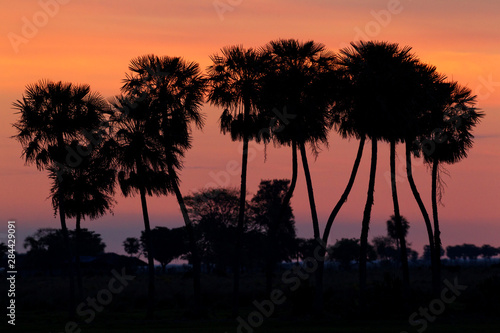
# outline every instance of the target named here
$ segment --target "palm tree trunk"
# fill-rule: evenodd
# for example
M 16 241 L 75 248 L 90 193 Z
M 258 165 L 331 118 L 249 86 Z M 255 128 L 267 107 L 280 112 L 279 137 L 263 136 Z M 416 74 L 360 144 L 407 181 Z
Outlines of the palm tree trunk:
M 249 140 L 246 126 L 245 126 L 243 138 L 242 167 L 240 187 L 239 210 L 236 233 L 235 254 L 233 269 L 233 316 L 238 316 L 239 312 L 239 293 L 241 261 L 241 254 L 243 234 L 243 228 L 245 216 L 246 196 L 247 167 L 248 165 L 248 146 Z M 248 102 L 245 102 L 244 109 L 244 121 L 248 120 L 250 110 L 250 106 Z
M 433 290 L 435 294 L 439 293 L 439 287 L 440 283 L 438 279 L 437 280 L 434 252 L 435 254 L 434 244 L 434 240 L 432 227 L 430 219 L 424 204 L 417 189 L 416 185 L 414 181 L 412 172 L 411 149 L 411 140 L 407 139 L 406 142 L 406 163 L 407 177 L 414 197 L 419 207 L 425 223 L 427 231 L 429 241 L 429 245 L 431 254 L 431 260 L 432 282 Z
M 323 242 L 326 246 L 331 228 L 336 217 L 340 210 L 343 205 L 347 200 L 354 183 L 361 160 L 364 146 L 366 138 L 362 137 L 360 140 L 356 157 L 351 173 L 348 183 L 341 197 L 332 211 L 329 217 L 324 231 L 323 238 Z
M 75 286 L 73 264 L 73 256 L 71 248 L 68 229 L 66 224 L 65 215 L 65 211 L 63 191 L 60 183 L 58 192 L 59 198 L 59 211 L 61 227 L 63 235 L 64 241 L 64 245 L 66 249 L 67 253 L 68 266 L 69 288 L 70 295 L 69 296 L 69 315 L 70 319 L 74 319 L 76 317 L 75 306 Z
M 290 185 L 286 194 L 283 200 L 281 208 L 281 216 L 284 212 L 284 211 L 288 205 L 293 195 L 294 190 L 296 186 L 298 170 L 297 151 L 297 144 L 295 140 L 292 140 L 292 176 Z
M 376 170 L 377 158 L 377 139 L 372 137 L 372 152 L 370 170 L 369 183 L 366 202 L 363 214 L 362 227 L 360 239 L 360 255 L 359 262 L 360 296 L 361 307 L 363 312 L 366 304 L 367 274 L 367 259 L 368 239 L 368 235 L 371 212 L 374 201 L 374 194 Z
M 80 256 L 81 234 L 81 213 L 77 213 L 76 219 L 76 223 L 75 246 L 75 257 L 77 281 L 78 292 L 78 296 L 80 301 L 83 300 L 83 286 L 81 269 L 80 264 Z
M 314 197 L 313 187 L 310 172 L 308 165 L 307 156 L 304 143 L 299 143 L 299 147 L 301 154 L 303 168 L 306 180 L 308 194 L 310 207 L 313 226 L 314 237 L 316 240 L 320 240 L 320 236 L 319 225 L 316 208 Z
M 151 235 L 151 231 L 146 198 L 146 191 L 143 185 L 140 188 L 140 193 L 142 210 L 145 229 L 145 233 L 148 262 L 149 283 L 148 286 L 148 300 L 147 311 L 146 318 L 153 318 L 154 308 L 154 301 L 155 285 L 154 281 L 155 277 L 155 271 L 154 264 L 153 249 Z
M 326 249 L 331 228 L 336 217 L 344 203 L 346 202 L 354 183 L 360 163 L 366 138 L 363 136 L 360 140 L 356 157 L 351 173 L 348 183 L 341 197 L 333 209 L 328 219 L 323 235 L 321 247 L 319 253 L 322 260 L 318 260 L 317 283 L 317 288 L 315 298 L 315 308 L 316 312 L 321 312 L 323 309 L 323 302 L 322 298 L 323 292 L 324 264 Z
M 397 190 L 396 179 L 396 168 L 395 164 L 396 156 L 396 145 L 395 140 L 390 140 L 390 161 L 391 183 L 392 196 L 394 209 L 395 222 L 396 232 L 399 240 L 400 246 L 400 256 L 402 266 L 403 278 L 403 287 L 405 299 L 408 295 L 409 291 L 409 276 L 408 257 L 407 252 L 406 241 L 401 220 Z
M 191 254 L 193 265 L 193 277 L 194 299 L 195 303 L 194 306 L 195 314 L 199 314 L 201 307 L 201 264 L 200 260 L 192 223 L 189 217 L 188 211 L 176 180 L 177 178 L 175 171 L 171 164 L 168 167 L 169 174 L 171 175 L 173 188 L 185 223 L 189 241 Z
M 432 168 L 432 207 L 433 211 L 434 233 L 434 241 L 435 263 L 435 272 L 437 283 L 435 288 L 435 292 L 439 292 L 440 287 L 441 275 L 441 244 L 439 222 L 438 217 L 437 194 L 437 186 L 439 167 L 439 161 L 434 158 Z
M 60 219 L 61 227 L 63 235 L 64 241 L 64 245 L 66 249 L 68 264 L 69 290 L 69 315 L 70 319 L 74 319 L 76 317 L 75 300 L 75 286 L 73 264 L 73 258 L 72 249 L 70 245 L 69 232 L 66 223 L 66 218 L 64 192 L 65 183 L 61 180 L 58 185 L 58 190 L 57 192 L 59 204 L 58 204 Z M 58 143 L 58 147 L 62 153 L 66 147 L 62 134 L 60 134 L 57 139 Z M 60 155 L 64 157 L 64 153 Z
M 318 243 L 322 244 L 319 228 L 319 223 L 317 215 L 313 189 L 312 181 L 308 164 L 306 150 L 303 141 L 299 146 L 301 154 L 303 168 L 305 176 L 312 219 L 313 224 L 314 238 Z M 315 297 L 313 307 L 319 307 L 319 304 L 322 304 L 322 279 L 320 279 L 320 274 L 322 275 L 323 271 L 320 272 L 316 269 L 315 276 Z M 320 316 L 322 312 L 316 312 L 317 315 Z

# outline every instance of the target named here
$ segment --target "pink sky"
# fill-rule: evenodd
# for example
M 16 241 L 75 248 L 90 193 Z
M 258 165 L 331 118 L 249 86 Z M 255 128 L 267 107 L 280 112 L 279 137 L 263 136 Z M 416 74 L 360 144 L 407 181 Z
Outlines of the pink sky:
M 209 56 L 225 45 L 242 44 L 246 47 L 257 47 L 277 38 L 312 39 L 335 51 L 360 37 L 411 45 L 423 61 L 436 65 L 439 71 L 473 89 L 486 116 L 476 130 L 476 140 L 467 160 L 449 167 L 450 177 L 445 177 L 447 187 L 440 212 L 444 245 L 467 242 L 499 246 L 500 218 L 498 207 L 500 170 L 500 66 L 500 2 L 489 0 L 477 2 L 461 1 L 360 1 L 227 1 L 117 1 L 65 1 L 47 15 L 37 0 L 10 2 L 3 10 L 0 51 L 1 74 L 0 91 L 0 147 L 2 154 L 0 161 L 0 217 L 5 224 L 4 234 L 8 218 L 18 220 L 18 251 L 24 238 L 40 227 L 59 227 L 48 200 L 49 184 L 46 174 L 24 164 L 20 156 L 20 144 L 10 138 L 14 133 L 11 124 L 17 120 L 11 103 L 22 97 L 26 85 L 43 78 L 89 84 L 107 98 L 117 94 L 131 58 L 148 53 L 183 57 L 199 62 L 204 69 L 210 62 Z M 182 190 L 185 195 L 216 182 L 213 175 L 220 175 L 231 160 L 240 165 L 240 145 L 219 133 L 217 120 L 221 110 L 207 105 L 202 109 L 208 116 L 205 129 L 195 133 L 193 149 L 188 152 L 182 177 Z M 325 147 L 317 159 L 310 158 L 318 211 L 322 227 L 345 186 L 356 151 L 357 142 L 342 140 L 332 132 L 329 147 Z M 85 222 L 85 226 L 102 234 L 109 250 L 122 252 L 121 243 L 126 237 L 139 235 L 143 225 L 138 198 L 124 198 L 118 194 L 114 213 L 99 220 Z M 331 233 L 330 242 L 342 237 L 359 237 L 361 217 L 367 190 L 369 154 L 367 149 L 351 197 L 339 215 Z M 260 179 L 290 178 L 290 149 L 268 147 L 265 162 L 263 146 L 253 145 L 255 156 L 250 159 L 248 187 L 249 195 L 255 193 Z M 389 170 L 388 147 L 381 147 L 370 238 L 385 233 L 385 221 L 393 211 L 390 190 L 385 175 Z M 426 241 L 422 218 L 412 197 L 407 182 L 403 179 L 399 184 L 402 214 L 411 222 L 409 240 L 420 253 Z M 183 221 L 173 196 L 149 199 L 152 226 L 180 227 Z M 300 237 L 311 237 L 312 231 L 304 179 L 300 169 L 298 184 L 292 203 Z M 416 181 L 430 211 L 430 174 L 426 166 L 415 160 Z M 239 186 L 239 173 L 227 178 L 218 178 L 221 185 Z M 404 152 L 399 150 L 399 172 L 404 175 Z M 35 31 L 23 30 L 25 23 L 34 21 L 39 25 Z M 25 38 L 18 46 L 10 42 L 14 35 Z M 225 13 L 217 12 L 214 3 L 227 5 Z M 57 3 L 47 0 L 40 3 Z

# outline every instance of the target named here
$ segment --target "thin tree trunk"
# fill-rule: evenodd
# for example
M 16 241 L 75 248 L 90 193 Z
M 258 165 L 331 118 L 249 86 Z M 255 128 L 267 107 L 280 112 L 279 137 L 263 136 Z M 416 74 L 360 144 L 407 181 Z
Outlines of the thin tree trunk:
M 354 183 L 361 160 L 364 146 L 366 138 L 362 137 L 360 140 L 356 157 L 351 173 L 348 183 L 341 197 L 332 211 L 328 219 L 323 235 L 323 241 L 325 245 L 327 244 L 331 228 L 336 217 L 340 210 L 343 205 L 347 200 Z
M 377 139 L 372 138 L 372 152 L 370 170 L 369 183 L 366 202 L 363 214 L 362 227 L 360 239 L 360 257 L 359 259 L 360 297 L 361 306 L 363 313 L 366 305 L 367 274 L 367 259 L 368 239 L 368 235 L 371 212 L 374 201 L 374 194 L 376 170 L 377 158 Z
M 317 281 L 317 287 L 315 297 L 315 310 L 320 313 L 323 309 L 323 302 L 322 298 L 323 292 L 324 268 L 324 264 L 327 244 L 331 228 L 336 217 L 343 205 L 347 200 L 354 183 L 360 163 L 366 138 L 363 136 L 360 140 L 356 157 L 351 173 L 348 183 L 341 197 L 333 209 L 328 219 L 323 235 L 321 247 L 319 253 L 322 260 L 318 260 Z
M 437 186 L 439 167 L 439 161 L 436 159 L 434 159 L 432 167 L 432 207 L 433 211 L 434 233 L 434 240 L 435 262 L 435 277 L 437 281 L 436 283 L 435 292 L 439 292 L 440 287 L 441 275 L 441 244 L 439 222 L 438 217 L 437 194 Z
M 75 247 L 76 269 L 77 281 L 78 293 L 79 301 L 83 300 L 83 286 L 81 269 L 80 264 L 80 257 L 81 235 L 81 213 L 77 213 L 76 220 L 76 224 Z
M 193 265 L 193 281 L 195 308 L 195 314 L 199 314 L 201 310 L 201 264 L 195 237 L 194 233 L 194 229 L 187 210 L 183 197 L 181 193 L 178 185 L 176 181 L 177 177 L 175 171 L 171 165 L 168 166 L 169 173 L 173 179 L 172 182 L 173 187 L 184 221 L 188 235 L 189 242 Z
M 401 218 L 397 191 L 396 178 L 396 145 L 395 140 L 390 140 L 390 161 L 391 183 L 392 196 L 393 202 L 395 221 L 396 233 L 398 237 L 400 245 L 400 258 L 402 267 L 403 277 L 403 287 L 405 299 L 408 295 L 409 291 L 409 274 L 408 259 L 405 235 L 404 235 Z
M 235 252 L 235 256 L 233 268 L 233 307 L 232 311 L 234 317 L 237 317 L 239 313 L 239 293 L 241 261 L 241 254 L 243 234 L 243 229 L 245 216 L 246 196 L 247 167 L 248 165 L 248 146 L 249 140 L 246 126 L 244 126 L 242 162 L 242 167 L 240 188 L 239 209 L 236 234 Z M 249 116 L 250 110 L 250 106 L 248 102 L 245 102 L 244 109 L 244 121 L 246 122 Z
M 315 202 L 312 181 L 309 168 L 307 159 L 307 155 L 304 143 L 300 143 L 299 145 L 302 161 L 303 169 L 305 176 L 312 219 L 313 225 L 314 238 L 318 243 L 322 243 L 321 237 L 319 229 L 319 224 Z M 320 273 L 317 268 L 315 275 L 315 291 L 313 308 L 319 307 L 319 304 L 322 304 L 323 301 L 322 296 L 322 279 L 320 279 L 320 275 L 324 274 L 322 269 Z M 321 316 L 321 311 L 316 311 L 316 316 Z
M 319 225 L 316 208 L 313 189 L 312 181 L 308 164 L 306 151 L 304 143 L 299 143 L 299 147 L 301 154 L 303 168 L 306 180 L 308 195 L 310 207 L 313 226 L 314 238 L 320 241 L 320 236 Z
M 75 286 L 73 264 L 73 256 L 71 248 L 68 229 L 66 224 L 65 215 L 65 211 L 63 191 L 60 183 L 58 192 L 59 200 L 59 211 L 61 227 L 63 235 L 64 241 L 64 245 L 66 249 L 67 253 L 68 266 L 67 269 L 69 280 L 69 293 L 70 291 L 69 300 L 69 315 L 70 319 L 74 319 L 76 317 L 75 300 Z
M 411 149 L 411 141 L 407 139 L 406 142 L 406 165 L 407 175 L 408 181 L 415 199 L 419 207 L 425 223 L 427 231 L 431 256 L 432 285 L 434 293 L 439 293 L 439 286 L 440 282 L 437 278 L 436 271 L 435 259 L 434 255 L 435 251 L 434 246 L 434 240 L 432 227 L 430 219 L 424 204 L 417 189 L 416 185 L 414 181 L 412 172 Z
M 283 214 L 291 199 L 293 195 L 294 190 L 296 186 L 298 170 L 297 148 L 297 144 L 295 140 L 292 140 L 292 176 L 290 185 L 281 205 L 281 215 Z
M 155 277 L 155 273 L 153 252 L 153 248 L 152 244 L 150 223 L 149 218 L 146 197 L 146 193 L 145 188 L 141 185 L 140 191 L 141 203 L 144 223 L 145 229 L 145 233 L 148 263 L 149 282 L 148 287 L 148 293 L 147 318 L 152 318 L 154 313 L 154 303 L 155 283 L 154 281 Z
M 66 250 L 68 265 L 67 269 L 69 281 L 69 315 L 70 319 L 76 318 L 75 297 L 75 286 L 73 264 L 73 253 L 70 243 L 69 234 L 68 229 L 66 223 L 66 216 L 65 207 L 64 190 L 65 186 L 63 180 L 60 180 L 58 186 L 58 191 L 57 192 L 59 204 L 58 202 L 61 227 L 63 235 L 64 243 Z M 58 143 L 58 148 L 63 152 L 66 146 L 62 134 L 60 134 L 57 139 Z M 64 153 L 60 155 L 64 157 Z

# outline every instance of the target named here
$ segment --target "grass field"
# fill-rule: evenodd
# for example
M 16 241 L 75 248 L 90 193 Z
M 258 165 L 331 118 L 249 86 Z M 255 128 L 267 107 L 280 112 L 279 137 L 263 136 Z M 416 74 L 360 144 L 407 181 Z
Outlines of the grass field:
M 394 269 L 377 269 L 370 272 L 369 300 L 362 321 L 360 315 L 356 271 L 331 271 L 326 273 L 324 298 L 326 310 L 320 315 L 311 311 L 312 297 L 312 287 L 306 279 L 297 290 L 291 291 L 288 285 L 281 280 L 281 274 L 276 275 L 276 288 L 284 292 L 285 303 L 275 307 L 268 318 L 260 313 L 253 303 L 265 302 L 270 297 L 264 293 L 264 278 L 260 275 L 244 275 L 242 279 L 241 316 L 249 325 L 244 327 L 230 317 L 231 291 L 231 277 L 204 276 L 202 281 L 204 313 L 201 317 L 193 318 L 190 313 L 192 293 L 192 280 L 179 274 L 158 275 L 156 279 L 156 306 L 155 319 L 145 320 L 147 285 L 147 276 L 139 275 L 97 311 L 90 315 L 78 317 L 74 326 L 64 327 L 68 322 L 66 309 L 67 299 L 67 281 L 61 277 L 18 277 L 16 292 L 16 332 L 107 332 L 262 332 L 418 332 L 424 325 L 409 322 L 409 316 L 423 308 L 428 308 L 432 298 L 429 293 L 430 275 L 427 268 L 415 268 L 411 270 L 412 282 L 412 296 L 404 307 L 401 298 L 400 282 Z M 457 272 L 444 271 L 443 278 L 453 283 L 454 279 L 467 288 L 426 326 L 424 332 L 500 332 L 500 269 L 485 266 L 466 267 Z M 111 275 L 88 277 L 84 279 L 86 297 L 96 298 L 102 290 L 107 289 Z M 88 299 L 84 298 L 82 308 L 90 309 Z M 0 287 L 5 290 L 5 279 L 1 278 Z

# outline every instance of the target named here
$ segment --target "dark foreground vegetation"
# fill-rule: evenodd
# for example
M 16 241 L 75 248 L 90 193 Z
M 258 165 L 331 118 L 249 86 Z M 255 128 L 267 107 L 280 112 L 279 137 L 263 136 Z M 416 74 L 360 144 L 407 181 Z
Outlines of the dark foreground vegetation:
M 312 299 L 311 280 L 303 280 L 295 291 L 290 290 L 296 284 L 283 282 L 282 276 L 286 276 L 286 268 L 275 272 L 276 279 L 275 288 L 283 291 L 283 303 L 275 307 L 268 317 L 264 314 L 262 324 L 249 328 L 256 332 L 362 332 L 417 332 L 423 324 L 410 323 L 409 318 L 413 313 L 429 307 L 433 299 L 430 284 L 429 266 L 416 266 L 410 268 L 412 291 L 406 306 L 402 306 L 401 293 L 402 281 L 396 276 L 394 267 L 374 267 L 369 270 L 368 299 L 365 319 L 360 319 L 358 310 L 359 300 L 357 269 L 348 270 L 327 268 L 325 272 L 324 289 L 324 299 L 325 307 L 323 313 L 315 313 L 310 306 Z M 77 317 L 76 322 L 81 332 L 252 332 L 231 318 L 231 276 L 203 275 L 202 302 L 204 316 L 193 318 L 191 310 L 193 301 L 192 274 L 181 272 L 156 275 L 156 316 L 147 322 L 144 318 L 144 308 L 147 303 L 147 273 L 138 274 L 120 293 L 115 294 L 109 304 L 103 305 L 101 311 L 91 311 L 91 302 L 85 301 L 82 308 L 85 315 Z M 443 279 L 453 282 L 456 278 L 459 284 L 467 287 L 438 315 L 429 314 L 434 320 L 427 320 L 426 332 L 497 332 L 500 322 L 497 315 L 500 310 L 500 268 L 484 263 L 457 267 L 443 268 Z M 25 277 L 18 280 L 19 291 L 17 295 L 18 312 L 17 329 L 21 332 L 63 332 L 68 321 L 65 303 L 68 296 L 63 277 Z M 260 317 L 255 312 L 263 313 L 253 303 L 265 304 L 271 298 L 265 291 L 265 275 L 250 273 L 241 275 L 241 317 L 245 322 L 256 323 Z M 112 275 L 104 274 L 84 277 L 85 295 L 95 299 L 103 289 L 107 289 Z M 247 320 L 252 313 L 256 317 L 252 320 Z M 426 318 L 419 314 L 414 320 Z M 93 320 L 86 324 L 91 315 Z M 271 309 L 263 305 L 264 310 Z M 5 285 L 5 278 L 0 282 Z

